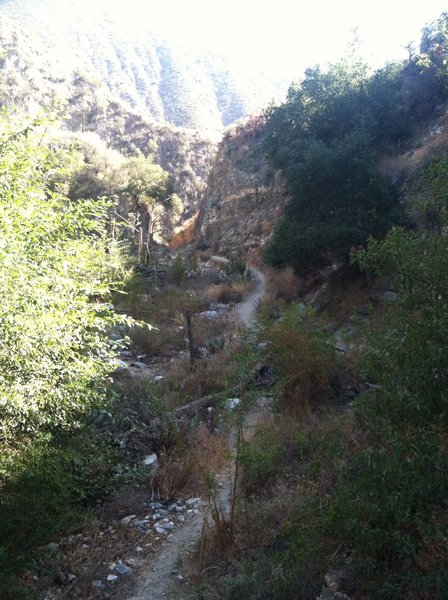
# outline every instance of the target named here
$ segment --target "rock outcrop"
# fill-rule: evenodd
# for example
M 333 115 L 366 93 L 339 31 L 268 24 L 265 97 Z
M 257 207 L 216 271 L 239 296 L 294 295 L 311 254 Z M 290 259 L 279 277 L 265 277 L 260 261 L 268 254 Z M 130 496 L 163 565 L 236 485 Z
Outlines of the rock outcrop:
M 258 255 L 261 248 L 271 234 L 273 227 L 281 215 L 288 199 L 280 172 L 275 172 L 265 159 L 262 145 L 265 135 L 265 125 L 263 117 L 255 117 L 228 130 L 219 146 L 216 159 L 210 173 L 198 219 L 197 236 L 199 246 L 207 247 L 214 253 L 218 254 L 242 256 L 246 258 Z

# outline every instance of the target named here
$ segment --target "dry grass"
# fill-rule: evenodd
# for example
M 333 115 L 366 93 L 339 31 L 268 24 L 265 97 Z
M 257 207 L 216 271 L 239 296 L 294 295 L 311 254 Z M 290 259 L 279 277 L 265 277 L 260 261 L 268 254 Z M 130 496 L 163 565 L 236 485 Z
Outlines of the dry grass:
M 309 416 L 314 410 L 322 408 L 330 404 L 334 395 L 332 383 L 335 374 L 336 354 L 335 348 L 329 343 L 327 337 L 319 325 L 311 319 L 300 319 L 294 310 L 290 310 L 266 332 L 266 337 L 271 364 L 280 376 L 279 402 L 286 408 L 296 415 Z
M 162 382 L 161 390 L 169 404 L 179 406 L 212 393 L 218 393 L 230 387 L 235 375 L 235 370 L 233 362 L 234 349 L 228 348 L 199 360 L 195 364 L 195 369 L 191 371 L 188 357 L 184 356 L 176 360 L 172 365 L 166 379 Z
M 320 511 L 331 499 L 342 458 L 359 449 L 359 442 L 353 432 L 353 420 L 350 414 L 331 413 L 326 415 L 325 419 L 314 418 L 306 423 L 301 423 L 284 414 L 279 415 L 274 425 L 268 428 L 262 427 L 249 443 L 243 444 L 238 478 L 237 497 L 232 521 L 224 521 L 219 513 L 215 518 L 216 528 L 204 530 L 198 558 L 191 574 L 194 579 L 194 568 L 199 562 L 199 573 L 196 569 L 196 583 L 206 584 L 207 598 L 219 597 L 219 590 L 229 572 L 230 563 L 233 577 L 244 581 L 245 575 L 249 578 L 248 589 L 264 589 L 263 585 L 252 579 L 251 571 L 247 571 L 245 561 L 250 552 L 256 548 L 259 557 L 263 554 L 266 566 L 264 572 L 269 578 L 273 552 L 285 552 L 285 556 L 291 558 L 290 537 L 298 540 L 297 554 L 301 555 L 300 547 L 313 544 L 313 560 L 322 553 L 331 555 L 335 548 L 320 530 Z M 293 569 L 284 575 L 293 579 L 293 585 L 300 585 L 301 592 L 308 586 L 311 591 L 315 582 L 315 573 L 302 572 L 297 580 Z M 248 479 L 253 475 L 254 463 L 247 460 L 248 454 L 252 455 L 252 460 L 261 462 L 256 466 L 262 474 L 271 466 L 271 475 L 260 479 L 255 487 L 256 479 Z M 321 560 L 318 565 L 312 564 L 310 569 L 320 570 Z M 281 452 L 271 451 L 277 447 Z
M 230 338 L 235 331 L 236 325 L 234 317 L 228 312 L 224 311 L 220 313 L 219 312 L 216 318 L 201 317 L 200 315 L 194 315 L 192 322 L 192 329 L 194 344 L 197 346 L 202 346 L 206 345 L 208 341 L 219 336 L 221 336 L 227 340 Z
M 253 289 L 254 283 L 250 281 L 243 281 L 241 282 L 223 283 L 221 284 L 208 286 L 204 291 L 204 295 L 213 303 L 234 304 L 241 302 L 245 296 Z
M 298 277 L 294 273 L 292 267 L 281 269 L 274 269 L 270 268 L 266 273 L 266 295 L 265 300 L 270 301 L 274 301 L 278 299 L 282 299 L 288 302 L 297 298 L 301 290 L 301 283 Z
M 260 246 L 259 248 L 255 248 L 249 251 L 245 256 L 245 260 L 249 265 L 259 269 L 264 270 L 266 266 L 262 258 L 262 249 Z
M 173 456 L 168 454 L 162 454 L 159 458 L 157 468 L 150 481 L 151 493 L 151 499 L 156 499 L 164 502 L 176 499 L 183 495 L 192 484 L 194 480 L 198 479 L 199 474 L 197 470 L 197 464 L 193 455 L 187 452 Z
M 169 323 L 160 324 L 155 328 L 151 330 L 145 327 L 133 327 L 129 333 L 129 337 L 138 354 L 159 355 L 165 355 L 174 350 L 181 350 L 185 348 L 185 334 L 181 328 L 181 318 L 180 320 Z
M 235 291 L 235 292 L 239 293 L 244 297 L 250 293 L 254 288 L 255 286 L 255 282 L 253 281 L 242 281 L 240 282 L 234 282 L 233 281 L 232 286 Z
M 221 438 L 216 436 L 202 424 L 195 433 L 195 437 L 189 448 L 182 448 L 173 453 L 160 455 L 157 469 L 150 479 L 151 497 L 163 501 L 174 500 L 188 493 L 203 494 L 208 491 L 207 483 L 208 479 L 221 469 L 226 460 L 227 452 L 227 446 Z
M 417 148 L 400 155 L 385 157 L 380 163 L 380 169 L 382 173 L 390 177 L 395 181 L 399 181 L 414 176 L 432 160 L 436 156 L 446 152 L 448 145 L 448 130 L 447 117 L 445 116 L 439 122 L 438 126 L 428 133 Z

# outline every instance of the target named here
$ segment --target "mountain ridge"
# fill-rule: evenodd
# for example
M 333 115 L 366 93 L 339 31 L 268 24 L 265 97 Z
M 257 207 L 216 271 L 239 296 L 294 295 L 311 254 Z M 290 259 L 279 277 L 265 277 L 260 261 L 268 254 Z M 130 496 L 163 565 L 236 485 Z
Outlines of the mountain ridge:
M 0 15 L 6 16 L 23 29 L 44 41 L 49 56 L 66 71 L 78 69 L 94 77 L 108 88 L 112 95 L 147 118 L 157 122 L 168 122 L 176 126 L 191 128 L 217 140 L 224 127 L 245 116 L 259 112 L 271 99 L 283 97 L 289 82 L 276 80 L 271 74 L 244 71 L 241 64 L 210 51 L 200 51 L 192 46 L 188 47 L 151 30 L 150 24 L 141 23 L 137 26 L 119 20 L 103 8 L 94 5 L 87 15 L 72 0 L 67 0 L 62 4 L 53 0 L 24 2 L 20 0 L 3 0 L 0 4 Z

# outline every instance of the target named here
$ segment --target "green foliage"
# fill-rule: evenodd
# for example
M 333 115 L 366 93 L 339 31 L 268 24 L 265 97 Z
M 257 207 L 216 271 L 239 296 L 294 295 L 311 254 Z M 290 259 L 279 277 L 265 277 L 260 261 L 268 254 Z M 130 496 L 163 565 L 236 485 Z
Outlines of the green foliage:
M 186 277 L 188 272 L 187 263 L 180 254 L 177 254 L 174 261 L 170 267 L 168 274 L 171 281 L 177 286 L 179 286 L 183 282 Z
M 81 508 L 86 515 L 86 501 L 111 491 L 112 470 L 120 459 L 118 451 L 100 439 L 93 441 L 92 434 L 82 433 L 75 437 L 66 437 L 63 442 L 55 445 L 50 437 L 42 438 L 36 443 L 28 446 L 20 456 L 6 457 L 2 462 L 2 470 L 0 474 L 2 482 L 2 491 L 0 529 L 1 540 L 0 567 L 2 574 L 10 576 L 12 581 L 16 572 L 23 570 L 32 557 L 36 546 L 55 539 L 52 537 L 77 528 L 82 518 Z M 6 586 L 3 580 L 0 584 L 0 591 Z
M 261 429 L 241 453 L 242 481 L 249 493 L 244 508 L 256 524 L 250 535 L 272 525 L 275 539 L 264 540 L 258 545 L 266 550 L 242 553 L 232 566 L 231 576 L 221 577 L 217 585 L 225 588 L 226 597 L 281 598 L 315 598 L 329 568 L 344 568 L 349 579 L 349 588 L 340 591 L 361 598 L 402 598 L 443 599 L 448 592 L 446 534 L 448 529 L 447 491 L 448 483 L 448 379 L 446 367 L 448 359 L 448 239 L 441 210 L 441 228 L 437 235 L 394 228 L 382 242 L 371 240 L 366 250 L 357 253 L 357 262 L 372 272 L 390 277 L 398 295 L 397 302 L 384 308 L 382 320 L 368 333 L 369 346 L 362 367 L 371 384 L 355 403 L 355 416 L 347 411 L 340 419 L 330 418 L 316 427 L 307 423 L 297 430 L 293 438 L 284 423 Z M 282 392 L 302 391 L 303 383 L 309 381 L 312 392 L 331 389 L 332 351 L 329 341 L 313 322 L 313 317 L 293 306 L 263 333 L 271 363 L 281 376 Z M 289 514 L 282 508 L 281 528 L 271 524 L 275 514 L 272 506 L 288 486 L 294 485 L 288 504 Z M 253 498 L 260 498 L 263 503 L 259 511 Z M 351 551 L 350 562 L 343 557 L 346 549 Z M 252 549 L 256 543 L 251 539 L 248 544 Z M 308 379 L 308 371 L 318 378 Z
M 256 434 L 255 439 L 249 446 L 245 447 L 240 451 L 239 458 L 245 474 L 245 484 L 249 491 L 256 489 L 262 486 L 275 475 L 282 465 L 282 455 L 283 445 L 276 432 L 273 432 L 271 428 L 260 428 Z
M 285 104 L 269 109 L 267 124 L 269 135 L 265 145 L 269 156 L 277 166 L 282 167 L 284 162 L 288 162 L 290 152 L 300 139 L 318 139 L 328 143 L 333 140 L 342 138 L 353 131 L 360 130 L 369 136 L 375 147 L 400 141 L 410 134 L 409 118 L 399 98 L 402 84 L 400 70 L 397 65 L 390 64 L 374 72 L 362 61 L 343 59 L 337 63 L 329 65 L 325 71 L 319 66 L 306 70 L 304 80 L 299 84 L 291 85 Z
M 131 198 L 138 202 L 149 203 L 147 202 L 155 201 L 168 207 L 172 200 L 172 182 L 168 173 L 150 159 L 141 155 L 128 159 L 124 166 L 126 181 L 123 190 L 131 196 Z
M 373 72 L 357 59 L 344 59 L 323 69 L 318 66 L 307 70 L 301 83 L 290 88 L 286 102 L 268 111 L 265 150 L 273 165 L 283 171 L 291 197 L 285 216 L 280 220 L 265 251 L 266 262 L 276 267 L 290 265 L 302 276 L 335 260 L 346 259 L 351 246 L 365 243 L 369 236 L 382 238 L 391 225 L 399 224 L 401 220 L 397 192 L 375 167 L 376 152 L 393 149 L 407 141 L 418 121 L 431 115 L 435 107 L 447 98 L 448 13 L 443 13 L 439 19 L 424 30 L 419 55 L 411 55 L 406 65 L 390 64 Z
M 403 70 L 403 97 L 406 108 L 415 119 L 420 119 L 429 117 L 436 106 L 446 100 L 448 92 L 448 70 L 447 66 L 448 50 L 448 13 L 444 12 L 436 21 L 430 24 L 423 29 L 419 53 L 412 55 Z
M 0 329 L 3 342 L 0 354 L 2 376 L 0 382 L 2 412 L 1 439 L 7 444 L 19 434 L 29 436 L 41 430 L 52 431 L 59 427 L 76 427 L 78 411 L 82 411 L 96 397 L 96 382 L 110 369 L 111 346 L 104 333 L 106 327 L 116 319 L 107 303 L 108 291 L 113 278 L 121 275 L 114 271 L 118 246 L 107 241 L 106 226 L 107 203 L 88 201 L 71 204 L 58 194 L 48 189 L 47 172 L 58 167 L 43 146 L 7 130 L 3 124 L 0 164 L 2 175 L 0 182 L 0 227 L 2 242 L 0 253 L 1 308 Z
M 441 75 L 447 77 L 448 41 L 448 12 L 444 11 L 436 21 L 426 26 L 423 30 L 420 46 L 420 53 L 427 56 L 430 61 L 439 69 Z
M 87 139 L 81 136 L 75 143 L 78 151 L 73 160 L 73 168 L 68 176 L 61 177 L 58 183 L 67 186 L 67 196 L 73 200 L 89 198 L 98 199 L 104 197 L 113 198 L 118 201 L 114 207 L 119 223 L 128 227 L 127 235 L 129 239 L 135 238 L 136 249 L 141 260 L 143 251 L 142 245 L 145 243 L 149 255 L 148 245 L 153 239 L 155 235 L 160 233 L 168 237 L 172 227 L 172 221 L 181 215 L 183 207 L 182 201 L 173 191 L 172 177 L 151 159 L 144 157 L 141 153 L 128 158 L 108 148 L 99 140 L 91 135 Z
M 390 309 L 379 332 L 371 335 L 372 346 L 367 356 L 365 367 L 377 383 L 372 390 L 363 394 L 357 406 L 357 420 L 369 444 L 356 458 L 354 473 L 349 486 L 352 503 L 350 513 L 345 513 L 345 525 L 357 552 L 359 569 L 367 579 L 366 585 L 368 589 L 377 587 L 376 596 L 383 598 L 413 596 L 423 598 L 443 598 L 448 589 L 446 570 L 446 529 L 448 521 L 446 498 L 448 465 L 447 420 L 448 380 L 446 370 L 448 355 L 446 341 L 448 330 L 448 243 L 446 235 L 431 236 L 394 229 L 383 243 L 371 242 L 367 250 L 359 255 L 361 265 L 393 276 L 402 295 L 401 300 Z
M 53 187 L 50 180 L 62 170 L 57 155 L 48 150 L 39 125 L 14 131 L 3 116 L 0 126 L 0 333 L 2 340 L 0 351 L 0 505 L 1 554 L 10 571 L 17 570 L 21 556 L 65 524 L 71 511 L 68 500 L 76 503 L 86 498 L 88 483 L 76 479 L 72 455 L 67 455 L 67 444 L 73 433 L 81 431 L 93 407 L 106 401 L 106 376 L 112 370 L 116 345 L 107 336 L 108 329 L 124 319 L 115 315 L 109 301 L 110 287 L 118 287 L 125 274 L 120 243 L 107 237 L 109 202 L 85 200 L 71 203 Z
M 338 475 L 346 470 L 347 450 L 343 419 L 335 419 L 326 423 L 325 427 L 315 427 L 297 423 L 288 415 L 280 416 L 272 425 L 260 428 L 240 452 L 241 466 L 241 485 L 247 499 L 240 504 L 245 510 L 239 525 L 249 522 L 248 530 L 250 535 L 245 548 L 242 536 L 238 538 L 242 550 L 232 562 L 231 569 L 216 582 L 216 588 L 224 598 L 234 599 L 246 596 L 252 599 L 269 599 L 314 600 L 321 591 L 325 573 L 334 565 L 333 559 L 339 552 L 341 539 L 333 531 L 333 521 L 336 517 L 331 494 Z M 213 598 L 218 596 L 204 594 L 201 598 Z
M 283 310 L 281 318 L 273 323 L 268 323 L 262 337 L 267 341 L 267 352 L 270 363 L 274 369 L 280 376 L 280 401 L 298 413 L 304 412 L 328 403 L 332 396 L 332 379 L 334 375 L 336 358 L 334 345 L 331 343 L 330 336 L 325 332 L 323 323 L 309 310 L 305 310 L 303 306 L 294 303 Z
M 319 67 L 307 70 L 303 83 L 290 89 L 286 103 L 269 111 L 267 120 L 268 136 L 265 143 L 266 152 L 276 168 L 282 168 L 292 199 L 276 228 L 263 256 L 273 266 L 293 266 L 296 273 L 302 276 L 337 259 L 346 259 L 351 246 L 365 242 L 370 235 L 383 237 L 390 225 L 399 222 L 398 195 L 392 183 L 379 173 L 375 165 L 376 149 L 404 140 L 409 133 L 410 125 L 398 97 L 401 86 L 399 69 L 391 65 L 371 74 L 364 63 L 343 60 L 324 71 Z
M 411 205 L 416 216 L 429 230 L 439 232 L 444 223 L 448 223 L 448 154 L 443 156 L 434 158 L 431 163 L 421 174 L 419 178 L 420 190 L 418 194 L 411 200 Z
M 226 280 L 230 280 L 235 282 L 240 281 L 249 281 L 253 279 L 253 274 L 246 262 L 240 259 L 235 257 L 231 257 L 228 263 L 222 266 L 221 270 Z
M 78 151 L 75 155 L 75 165 L 69 177 L 67 195 L 73 200 L 88 198 L 97 199 L 103 197 L 111 197 L 118 196 L 125 185 L 125 179 L 122 166 L 125 159 L 122 155 L 107 148 L 99 139 L 94 142 L 81 139 L 75 142 Z
M 123 165 L 122 172 L 125 182 L 119 193 L 130 199 L 130 207 L 125 211 L 127 220 L 133 218 L 132 224 L 136 232 L 140 232 L 138 243 L 138 258 L 141 259 L 142 251 L 141 245 L 144 238 L 146 250 L 145 263 L 150 257 L 150 245 L 154 240 L 154 236 L 168 229 L 171 224 L 170 213 L 180 213 L 182 205 L 180 198 L 173 193 L 173 183 L 170 175 L 159 166 L 153 162 L 151 158 L 147 158 L 142 155 L 129 158 Z
M 104 115 L 106 111 L 107 101 L 101 86 L 100 82 L 77 70 L 73 74 L 73 79 L 71 83 L 70 95 L 68 102 L 70 109 L 69 125 L 72 130 L 89 131 L 93 131 L 96 129 L 98 122 Z
M 364 243 L 369 235 L 384 236 L 390 224 L 399 221 L 399 211 L 397 207 L 397 192 L 390 182 L 378 172 L 374 165 L 368 138 L 358 130 L 328 145 L 319 140 L 298 140 L 290 157 L 283 168 L 294 199 L 288 206 L 285 214 L 276 227 L 272 238 L 265 250 L 264 256 L 269 263 L 275 266 L 292 265 L 297 274 L 304 275 L 311 270 L 325 265 L 336 258 L 347 255 L 351 245 Z

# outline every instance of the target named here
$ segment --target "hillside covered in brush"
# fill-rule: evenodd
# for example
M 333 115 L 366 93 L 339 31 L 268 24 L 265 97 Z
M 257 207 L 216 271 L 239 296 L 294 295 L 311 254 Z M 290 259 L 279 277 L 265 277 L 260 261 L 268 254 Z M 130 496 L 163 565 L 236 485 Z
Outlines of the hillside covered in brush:
M 94 41 L 92 16 L 105 16 L 93 11 L 80 16 L 83 26 L 54 27 L 54 49 L 60 48 L 58 36 L 76 36 L 82 56 L 74 56 L 75 65 L 59 64 L 35 37 L 2 15 L 0 37 L 0 270 L 0 595 L 4 600 L 119 600 L 149 597 L 206 600 L 446 600 L 448 590 L 448 13 L 424 29 L 420 45 L 404 62 L 373 68 L 352 55 L 307 70 L 302 80 L 290 87 L 286 100 L 228 128 L 217 145 L 196 131 L 169 123 L 168 95 L 177 120 L 193 97 L 164 91 L 165 79 L 184 81 L 163 43 L 143 56 L 128 49 L 119 54 L 115 23 L 108 38 L 101 27 Z M 42 24 L 59 23 L 54 2 L 7 2 L 0 7 Z M 195 77 L 198 106 L 214 114 L 205 82 Z M 140 69 L 147 108 L 127 85 Z M 160 76 L 155 97 L 145 70 L 150 63 Z M 170 248 L 175 224 L 196 215 Z M 183 56 L 189 76 L 199 66 L 190 55 Z M 99 79 L 88 70 L 98 59 Z M 125 98 L 112 88 L 122 83 Z
M 93 3 L 83 11 L 75 0 L 66 1 L 62 11 L 60 3 L 55 0 L 36 1 L 4 0 L 0 3 L 0 14 L 9 18 L 17 25 L 45 44 L 46 52 L 58 61 L 62 70 L 80 69 L 105 86 L 113 97 L 120 100 L 149 120 L 194 129 L 204 135 L 217 137 L 224 127 L 246 115 L 260 110 L 273 98 L 280 98 L 286 90 L 287 82 L 279 81 L 266 73 L 249 72 L 236 62 L 212 52 L 201 52 L 158 34 L 145 19 L 139 19 L 138 11 L 134 14 L 132 22 L 117 18 L 112 11 Z

